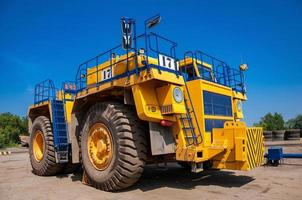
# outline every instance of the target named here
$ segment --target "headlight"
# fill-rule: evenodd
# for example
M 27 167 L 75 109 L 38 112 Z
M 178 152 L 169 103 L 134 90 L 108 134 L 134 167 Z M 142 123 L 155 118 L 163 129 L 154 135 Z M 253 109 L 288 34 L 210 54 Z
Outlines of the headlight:
M 174 100 L 178 103 L 181 103 L 183 99 L 183 94 L 182 90 L 178 87 L 175 87 L 173 91 L 173 96 Z
M 237 102 L 237 109 L 238 111 L 242 111 L 242 103 L 239 99 Z

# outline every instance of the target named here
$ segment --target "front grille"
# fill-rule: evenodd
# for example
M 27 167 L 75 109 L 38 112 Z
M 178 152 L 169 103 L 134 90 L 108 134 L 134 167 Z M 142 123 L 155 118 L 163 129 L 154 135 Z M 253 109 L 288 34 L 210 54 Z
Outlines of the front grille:
M 172 113 L 173 109 L 172 110 L 172 105 L 165 105 L 167 106 L 162 106 L 161 109 L 162 114 L 168 114 Z

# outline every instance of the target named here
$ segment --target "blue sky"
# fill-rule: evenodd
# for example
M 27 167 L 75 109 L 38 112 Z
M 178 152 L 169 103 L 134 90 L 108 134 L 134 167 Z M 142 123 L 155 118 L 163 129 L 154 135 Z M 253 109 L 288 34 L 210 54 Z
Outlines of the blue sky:
M 146 1 L 142 0 L 138 1 L 131 0 L 125 1 L 58 1 L 37 1 L 0 0 L 0 112 L 9 111 L 16 114 L 25 115 L 28 107 L 33 101 L 33 90 L 35 83 L 47 78 L 53 78 L 58 88 L 63 80 L 74 80 L 78 64 L 91 57 L 114 46 L 120 42 L 120 16 L 127 16 L 136 18 L 138 25 L 138 32 L 143 31 L 143 22 L 147 17 L 160 13 L 162 17 L 162 23 L 155 29 L 158 33 L 178 42 L 177 56 L 181 57 L 184 51 L 199 49 L 222 59 L 236 68 L 241 62 L 249 63 L 249 69 L 246 73 L 246 81 L 249 99 L 244 105 L 246 121 L 250 124 L 256 121 L 267 112 L 281 112 L 286 119 L 290 118 L 302 113 L 301 104 L 302 98 L 302 1 L 297 0 L 279 1 L 194 1 L 190 0 L 182 1 Z

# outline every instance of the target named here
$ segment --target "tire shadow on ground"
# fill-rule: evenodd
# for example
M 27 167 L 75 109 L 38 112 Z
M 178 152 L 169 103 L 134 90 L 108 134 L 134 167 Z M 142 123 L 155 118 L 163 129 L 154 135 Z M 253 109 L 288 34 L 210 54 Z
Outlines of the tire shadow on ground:
M 56 175 L 56 178 L 62 179 L 64 178 L 68 178 L 72 180 L 72 182 L 81 181 L 82 181 L 82 173 L 80 172 L 75 172 L 77 173 L 72 173 L 66 174 L 68 173 L 64 174 L 60 174 Z
M 143 174 L 139 182 L 131 187 L 124 190 L 118 192 L 125 192 L 137 189 L 144 191 L 144 192 L 164 187 L 180 189 L 188 190 L 192 190 L 197 186 L 207 186 L 212 185 L 219 186 L 227 188 L 237 187 L 241 187 L 253 181 L 254 179 L 253 177 L 242 175 L 236 175 L 235 172 L 230 171 L 214 170 L 209 170 L 198 173 L 193 173 L 183 168 L 176 164 L 172 165 L 173 166 L 168 165 L 167 169 L 161 168 L 160 169 L 155 166 L 146 166 Z
M 237 187 L 241 187 L 253 181 L 254 179 L 253 177 L 241 175 L 237 175 L 232 171 L 212 170 L 208 170 L 198 173 L 193 173 L 188 170 L 181 167 L 177 164 L 168 164 L 168 168 L 159 168 L 153 165 L 148 165 L 144 167 L 144 172 L 142 176 L 138 182 L 134 185 L 126 189 L 115 192 L 120 193 L 127 192 L 138 189 L 145 192 L 157 189 L 164 187 L 180 189 L 188 190 L 192 190 L 197 186 L 207 186 L 211 185 L 223 187 L 228 188 Z M 69 174 L 60 174 L 55 177 L 59 178 L 70 178 L 74 182 L 78 181 L 82 181 L 82 171 L 80 170 L 75 173 Z

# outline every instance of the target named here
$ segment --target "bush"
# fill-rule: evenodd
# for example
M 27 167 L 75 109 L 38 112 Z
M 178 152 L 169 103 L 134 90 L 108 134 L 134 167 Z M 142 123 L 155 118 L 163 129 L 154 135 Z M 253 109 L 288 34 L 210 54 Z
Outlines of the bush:
M 280 113 L 276 113 L 272 114 L 273 113 L 269 113 L 262 117 L 260 121 L 260 122 L 253 124 L 256 126 L 264 127 L 262 128 L 265 130 L 271 131 L 274 130 L 284 130 L 285 128 L 285 123 L 283 117 Z
M 288 120 L 286 124 L 286 128 L 291 129 L 302 129 L 302 115 L 298 115 L 298 116 L 292 119 Z
M 24 134 L 28 134 L 27 127 L 27 119 L 24 117 L 22 118 L 16 115 L 14 115 L 10 113 L 3 113 L 1 114 L 0 115 L 0 148 L 7 146 L 16 144 L 20 142 L 19 139 L 19 135 Z

